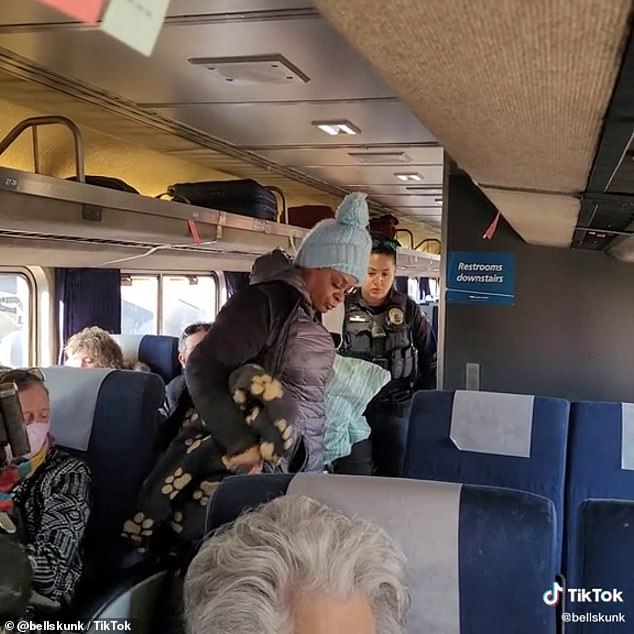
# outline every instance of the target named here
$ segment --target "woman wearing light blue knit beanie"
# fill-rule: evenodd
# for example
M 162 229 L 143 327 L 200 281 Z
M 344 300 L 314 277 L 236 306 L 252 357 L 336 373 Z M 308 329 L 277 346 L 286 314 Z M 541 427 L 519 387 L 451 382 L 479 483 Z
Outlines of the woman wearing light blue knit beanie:
M 294 403 L 296 411 L 289 423 L 296 432 L 297 444 L 287 452 L 288 469 L 321 472 L 324 468 L 324 433 L 326 421 L 324 395 L 335 357 L 333 338 L 320 322 L 320 315 L 343 303 L 347 292 L 359 285 L 366 276 L 372 244 L 368 230 L 369 216 L 365 193 L 352 193 L 342 201 L 334 218 L 319 222 L 305 237 L 292 263 L 279 253 L 271 254 L 273 267 L 254 267 L 251 285 L 238 291 L 224 306 L 205 337 L 192 352 L 186 368 L 187 386 L 195 407 L 216 441 L 225 451 L 230 469 L 256 473 L 264 469 L 263 460 L 269 460 L 268 452 L 228 393 L 227 387 L 230 374 L 245 364 L 257 363 L 278 379 L 285 393 Z
M 336 218 L 324 220 L 317 224 L 304 239 L 295 258 L 295 265 L 304 268 L 330 268 L 355 277 L 359 283 L 364 279 L 367 273 L 368 261 L 371 248 L 371 238 L 368 230 L 369 216 L 365 193 L 353 193 L 346 196 L 337 210 Z
M 335 218 L 324 220 L 317 224 L 303 240 L 294 260 L 295 266 L 304 270 L 304 279 L 313 300 L 313 306 L 319 313 L 334 309 L 344 298 L 333 283 L 328 287 L 327 279 L 329 272 L 335 271 L 346 276 L 346 285 L 350 287 L 359 285 L 366 278 L 372 243 L 368 229 L 369 215 L 365 194 L 356 192 L 347 195 L 339 206 Z

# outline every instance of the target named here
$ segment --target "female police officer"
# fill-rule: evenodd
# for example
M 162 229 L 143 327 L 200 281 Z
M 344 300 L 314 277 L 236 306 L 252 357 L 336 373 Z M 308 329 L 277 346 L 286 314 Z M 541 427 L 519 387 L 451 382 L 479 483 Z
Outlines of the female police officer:
M 366 417 L 371 428 L 372 457 L 377 476 L 397 476 L 401 474 L 407 437 L 409 408 L 414 391 L 421 389 L 434 389 L 436 381 L 436 341 L 430 324 L 412 299 L 394 289 L 396 266 L 397 242 L 388 239 L 374 238 L 367 277 L 362 286 L 347 297 L 340 353 L 376 363 L 391 373 L 392 379 L 371 402 L 366 412 Z

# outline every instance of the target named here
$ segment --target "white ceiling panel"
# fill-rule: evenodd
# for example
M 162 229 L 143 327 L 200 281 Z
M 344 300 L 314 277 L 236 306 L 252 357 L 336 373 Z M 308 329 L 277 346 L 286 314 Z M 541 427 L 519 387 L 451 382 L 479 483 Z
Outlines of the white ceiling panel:
M 330 26 L 320 18 L 293 20 L 171 24 L 166 22 L 151 58 L 147 58 L 96 29 L 59 28 L 30 32 L 19 30 L 15 32 L 0 31 L 0 47 L 7 48 L 56 72 L 120 95 L 138 103 L 164 104 L 323 99 L 343 99 L 393 96 L 380 79 L 376 78 L 369 67 Z M 207 58 L 269 55 L 282 55 L 311 80 L 306 84 L 284 83 L 245 84 L 229 83 L 205 68 L 189 64 L 189 58 Z
M 372 191 L 376 191 L 375 184 L 388 184 L 399 180 L 393 175 L 400 170 L 393 167 L 376 166 L 368 167 L 349 167 L 331 166 L 333 167 L 301 168 L 303 172 L 320 179 L 345 185 L 351 188 L 355 188 L 360 185 L 369 186 Z M 409 166 L 407 171 L 416 171 L 423 177 L 423 183 L 435 184 L 442 188 L 443 166 Z
M 406 166 L 411 164 L 422 165 L 443 165 L 443 150 L 440 146 L 400 147 L 372 146 L 363 145 L 357 146 L 324 148 L 320 147 L 296 148 L 283 148 L 259 149 L 258 153 L 280 164 L 292 167 L 316 167 L 328 165 L 349 166 L 368 165 L 362 159 L 364 155 L 374 155 L 375 165 L 393 165 Z M 402 160 L 395 161 L 394 156 L 403 153 Z
M 256 148 L 260 146 L 320 144 L 325 146 L 348 142 L 353 138 L 356 142 L 372 144 L 390 142 L 434 142 L 433 137 L 402 104 L 395 102 L 350 102 L 333 104 L 328 102 L 304 104 L 281 103 L 277 104 L 257 104 L 253 103 L 154 109 L 161 114 L 209 133 L 216 137 L 245 148 Z M 320 131 L 312 121 L 348 120 L 360 129 L 361 133 L 354 136 L 330 136 Z

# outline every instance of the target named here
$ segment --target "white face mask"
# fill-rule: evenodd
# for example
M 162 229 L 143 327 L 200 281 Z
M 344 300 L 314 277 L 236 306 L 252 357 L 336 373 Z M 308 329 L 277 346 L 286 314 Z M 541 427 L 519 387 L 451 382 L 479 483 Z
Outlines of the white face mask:
M 34 422 L 26 426 L 26 428 L 31 450 L 25 457 L 30 459 L 42 448 L 46 440 L 50 425 L 48 422 Z

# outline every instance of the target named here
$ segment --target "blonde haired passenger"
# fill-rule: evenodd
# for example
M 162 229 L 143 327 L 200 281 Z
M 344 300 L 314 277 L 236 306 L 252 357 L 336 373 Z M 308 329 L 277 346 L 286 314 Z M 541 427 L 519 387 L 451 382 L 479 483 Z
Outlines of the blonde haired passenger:
M 122 369 L 124 364 L 122 350 L 109 333 L 96 326 L 85 328 L 70 338 L 65 347 L 66 365 L 71 367 L 84 368 L 103 368 Z

